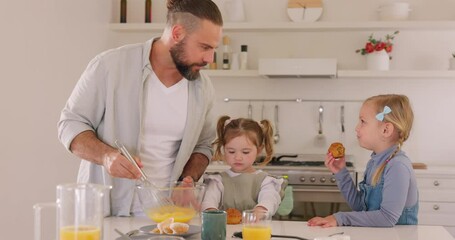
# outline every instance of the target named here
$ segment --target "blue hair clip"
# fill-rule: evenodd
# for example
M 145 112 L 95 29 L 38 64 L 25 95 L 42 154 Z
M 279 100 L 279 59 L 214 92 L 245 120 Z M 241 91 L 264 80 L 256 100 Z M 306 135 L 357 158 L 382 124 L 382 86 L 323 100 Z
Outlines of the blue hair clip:
M 392 112 L 391 108 L 387 106 L 385 106 L 383 110 L 383 112 L 379 113 L 376 115 L 376 119 L 382 122 L 384 119 L 385 115 L 390 113 L 391 112 Z

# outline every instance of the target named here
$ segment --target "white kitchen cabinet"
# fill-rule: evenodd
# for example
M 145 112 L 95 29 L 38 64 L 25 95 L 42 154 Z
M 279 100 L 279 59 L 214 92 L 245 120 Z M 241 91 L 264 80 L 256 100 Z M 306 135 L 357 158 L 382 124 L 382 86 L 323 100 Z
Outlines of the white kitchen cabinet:
M 443 225 L 450 231 L 453 236 L 455 236 L 455 223 L 454 219 L 455 213 L 455 167 L 447 167 L 441 168 L 431 167 L 426 170 L 415 170 L 419 191 L 419 224 L 424 225 Z

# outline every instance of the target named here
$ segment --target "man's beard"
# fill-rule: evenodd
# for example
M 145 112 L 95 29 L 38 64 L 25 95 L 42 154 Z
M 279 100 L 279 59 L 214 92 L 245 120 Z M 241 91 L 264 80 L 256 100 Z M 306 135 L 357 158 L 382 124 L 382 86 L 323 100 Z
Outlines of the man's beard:
M 184 60 L 186 58 L 185 51 L 186 39 L 183 39 L 183 40 L 176 44 L 172 47 L 170 49 L 170 53 L 173 61 L 176 66 L 177 69 L 182 76 L 188 80 L 191 81 L 198 79 L 200 76 L 199 70 L 192 70 L 193 65 L 194 66 L 199 66 L 203 67 L 207 64 L 206 62 L 198 63 L 187 64 Z

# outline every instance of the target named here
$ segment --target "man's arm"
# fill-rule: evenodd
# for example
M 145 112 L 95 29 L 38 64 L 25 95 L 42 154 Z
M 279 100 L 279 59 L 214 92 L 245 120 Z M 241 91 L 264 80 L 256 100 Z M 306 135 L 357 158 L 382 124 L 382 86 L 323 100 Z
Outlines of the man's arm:
M 99 140 L 93 131 L 84 131 L 76 136 L 73 140 L 70 145 L 70 151 L 77 156 L 81 158 L 92 162 L 99 165 L 103 165 L 111 176 L 116 177 L 122 178 L 137 179 L 141 177 L 139 170 L 136 169 L 134 165 L 127 160 L 118 150 L 110 146 Z M 143 166 L 138 158 L 134 159 L 138 162 L 139 166 Z
M 200 178 L 204 173 L 209 163 L 209 159 L 203 154 L 199 153 L 193 153 L 186 164 L 181 175 L 181 180 L 185 177 L 190 176 L 195 182 L 199 180 Z

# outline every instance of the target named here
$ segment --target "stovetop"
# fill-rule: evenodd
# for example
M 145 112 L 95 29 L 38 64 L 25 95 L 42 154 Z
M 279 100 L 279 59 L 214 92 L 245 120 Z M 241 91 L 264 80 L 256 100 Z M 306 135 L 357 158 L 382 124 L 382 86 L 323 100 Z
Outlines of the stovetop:
M 285 160 L 281 160 L 279 161 L 272 161 L 268 164 L 266 165 L 273 166 L 300 166 L 319 167 L 324 166 L 324 161 L 293 161 Z M 353 167 L 353 163 L 351 162 L 346 162 L 346 166 L 349 167 Z
M 321 154 L 275 154 L 271 161 L 266 166 L 289 166 L 310 167 L 324 167 L 324 163 L 325 155 Z M 346 156 L 346 167 L 353 167 L 353 162 L 348 160 L 350 160 L 350 156 Z M 260 165 L 266 157 L 262 156 L 255 162 Z
M 287 178 L 289 185 L 298 186 L 314 187 L 316 188 L 321 187 L 337 188 L 336 180 L 332 173 L 324 164 L 326 154 L 276 154 L 266 166 L 274 167 L 273 169 L 267 170 L 270 174 Z M 356 182 L 357 177 L 352 160 L 353 158 L 350 154 L 345 157 L 346 161 L 346 166 L 352 179 Z M 260 161 L 264 161 L 264 156 L 262 159 L 257 159 Z

